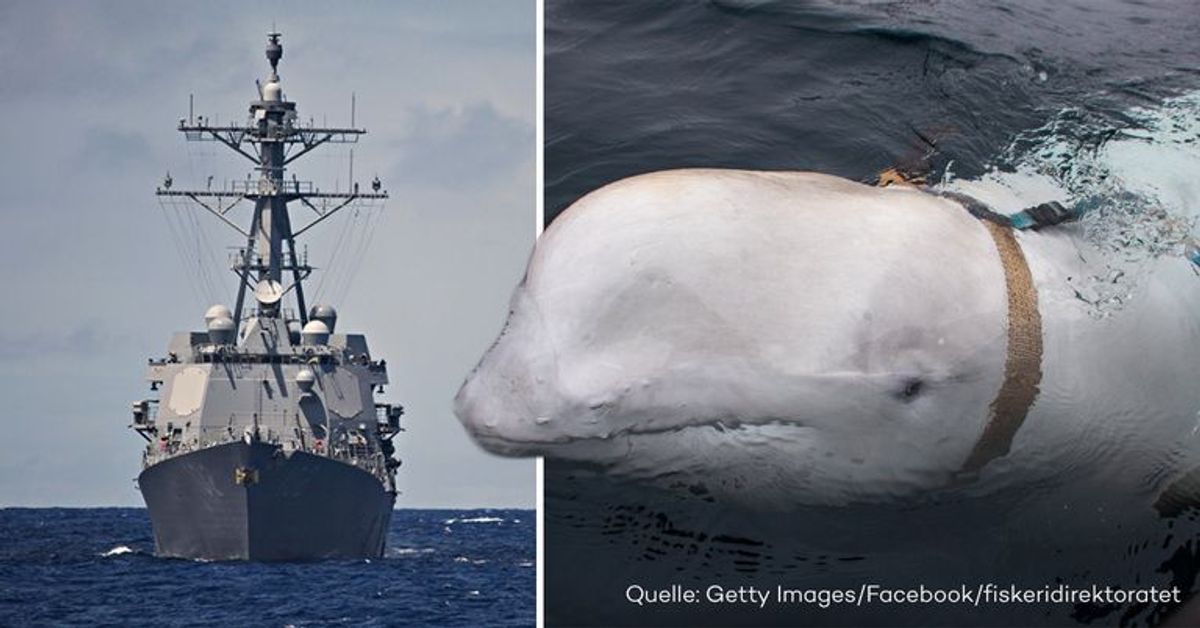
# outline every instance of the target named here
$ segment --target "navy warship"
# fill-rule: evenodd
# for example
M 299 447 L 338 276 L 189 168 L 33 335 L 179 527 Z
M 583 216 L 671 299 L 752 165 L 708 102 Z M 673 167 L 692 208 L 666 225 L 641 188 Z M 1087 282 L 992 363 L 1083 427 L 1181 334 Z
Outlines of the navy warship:
M 327 129 L 298 119 L 296 104 L 285 99 L 277 68 L 283 52 L 279 33 L 271 32 L 265 52 L 272 71 L 249 106 L 249 118 L 242 124 L 219 125 L 190 113 L 177 127 L 189 141 L 215 141 L 252 162 L 257 175 L 213 189 L 176 190 L 168 173 L 156 195 L 193 203 L 238 233 L 246 244 L 231 255 L 231 269 L 239 277 L 233 307 L 214 305 L 204 314 L 205 330 L 174 334 L 164 358 L 150 360 L 146 379 L 158 396 L 134 402 L 132 428 L 147 441 L 137 484 L 148 508 L 158 556 L 213 560 L 297 560 L 377 557 L 382 555 L 396 494 L 393 438 L 401 431 L 402 407 L 374 400 L 388 381 L 385 361 L 372 359 L 364 335 L 337 332 L 337 311 L 324 303 L 306 309 L 304 284 L 314 269 L 297 250 L 296 238 L 356 202 L 387 199 L 377 176 L 366 191 L 353 182 L 347 191 L 322 192 L 310 182 L 284 178 L 289 163 L 323 145 L 354 142 L 366 131 L 353 126 Z M 248 230 L 230 219 L 230 209 L 243 201 L 253 205 Z M 292 203 L 307 215 L 304 226 L 293 228 Z

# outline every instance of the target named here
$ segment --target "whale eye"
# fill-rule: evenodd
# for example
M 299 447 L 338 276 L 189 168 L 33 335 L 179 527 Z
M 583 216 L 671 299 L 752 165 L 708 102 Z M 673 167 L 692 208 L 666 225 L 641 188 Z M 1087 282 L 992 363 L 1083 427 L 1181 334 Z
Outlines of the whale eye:
M 923 384 L 922 380 L 915 378 L 904 381 L 903 386 L 898 395 L 899 398 L 904 401 L 910 401 L 916 398 L 923 391 Z

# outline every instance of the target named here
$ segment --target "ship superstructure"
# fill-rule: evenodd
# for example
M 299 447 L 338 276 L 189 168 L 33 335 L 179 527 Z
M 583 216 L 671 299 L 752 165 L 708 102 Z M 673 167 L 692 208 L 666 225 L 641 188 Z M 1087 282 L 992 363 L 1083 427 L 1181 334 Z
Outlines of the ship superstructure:
M 175 190 L 169 174 L 156 192 L 160 197 L 189 200 L 241 235 L 246 243 L 233 257 L 231 267 L 239 282 L 232 308 L 215 304 L 204 314 L 205 330 L 176 333 L 163 358 L 150 360 L 147 378 L 158 396 L 134 403 L 132 428 L 148 441 L 138 482 L 150 513 L 158 555 L 207 559 L 287 560 L 344 557 L 375 557 L 382 554 L 396 493 L 393 438 L 400 432 L 401 407 L 375 401 L 387 382 L 386 363 L 371 356 L 364 335 L 337 333 L 337 312 L 328 304 L 307 305 L 303 285 L 314 269 L 297 249 L 296 238 L 357 201 L 387 199 L 377 176 L 366 191 L 353 182 L 347 192 L 324 192 L 285 173 L 290 163 L 325 144 L 353 143 L 366 131 L 352 127 L 326 128 L 300 122 L 295 103 L 285 99 L 277 68 L 283 52 L 279 33 L 269 33 L 266 54 L 272 71 L 249 106 L 249 118 L 245 124 L 217 125 L 191 114 L 178 125 L 188 140 L 218 142 L 252 163 L 257 175 L 216 190 Z M 230 210 L 241 202 L 254 204 L 248 229 L 230 219 Z M 289 207 L 303 209 L 306 224 L 296 228 Z

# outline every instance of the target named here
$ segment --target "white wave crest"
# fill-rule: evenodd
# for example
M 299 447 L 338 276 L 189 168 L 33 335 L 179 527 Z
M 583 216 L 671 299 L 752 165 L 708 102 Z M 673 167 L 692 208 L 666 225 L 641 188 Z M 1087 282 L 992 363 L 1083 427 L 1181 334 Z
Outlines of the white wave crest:
M 444 524 L 449 525 L 457 523 L 503 523 L 505 519 L 497 517 L 485 517 L 461 518 L 451 518 L 444 521 Z
M 411 548 L 403 547 L 401 548 L 394 548 L 389 550 L 388 554 L 395 556 L 400 556 L 419 555 L 433 553 L 437 550 L 430 548 Z
M 1080 109 L 1066 109 L 1041 128 L 1019 135 L 989 171 L 975 180 L 956 179 L 949 168 L 939 188 L 968 193 L 1007 215 L 1053 199 L 1082 212 L 1079 228 L 1084 238 L 1107 256 L 1093 276 L 1074 278 L 1073 285 L 1079 297 L 1090 305 L 1093 316 L 1103 317 L 1121 308 L 1129 299 L 1144 266 L 1151 260 L 1166 255 L 1184 255 L 1195 247 L 1200 210 L 1200 92 L 1192 92 L 1165 101 L 1158 108 L 1138 107 L 1123 112 L 1130 123 L 1123 128 L 1100 128 Z
M 108 550 L 99 555 L 102 557 L 107 557 L 118 556 L 133 553 L 136 551 L 126 545 L 119 545 Z

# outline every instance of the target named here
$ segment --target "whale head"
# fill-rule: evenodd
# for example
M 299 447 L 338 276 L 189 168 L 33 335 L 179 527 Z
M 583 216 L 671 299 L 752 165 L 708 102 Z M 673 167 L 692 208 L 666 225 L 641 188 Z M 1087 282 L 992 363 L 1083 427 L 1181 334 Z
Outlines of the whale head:
M 616 477 L 753 504 L 822 504 L 895 499 L 944 486 L 958 472 L 987 425 L 989 407 L 1004 379 L 1006 312 L 1004 273 L 985 229 L 956 204 L 916 190 L 871 187 L 817 174 L 689 170 L 644 175 L 610 185 L 577 201 L 546 230 L 513 297 L 506 327 L 458 392 L 454 411 L 479 444 L 496 454 L 545 457 L 586 463 Z

